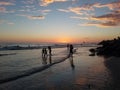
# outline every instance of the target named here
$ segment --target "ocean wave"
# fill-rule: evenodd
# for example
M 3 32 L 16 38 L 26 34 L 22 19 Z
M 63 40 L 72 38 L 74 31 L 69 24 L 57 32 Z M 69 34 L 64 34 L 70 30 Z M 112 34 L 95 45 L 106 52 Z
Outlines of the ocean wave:
M 24 77 L 29 76 L 36 73 L 40 72 L 52 66 L 53 65 L 54 65 L 61 62 L 65 61 L 69 56 L 68 55 L 66 56 L 61 58 L 52 63 L 48 64 L 47 64 L 43 66 L 32 68 L 18 75 L 11 77 L 5 78 L 0 80 L 0 84 L 6 83 L 12 81 L 19 79 Z

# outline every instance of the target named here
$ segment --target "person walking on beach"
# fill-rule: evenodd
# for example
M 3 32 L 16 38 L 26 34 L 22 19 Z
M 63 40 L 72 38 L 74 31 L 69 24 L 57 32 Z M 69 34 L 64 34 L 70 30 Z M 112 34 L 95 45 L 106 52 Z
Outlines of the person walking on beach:
M 69 49 L 69 55 L 72 56 L 73 54 L 73 46 L 74 45 L 70 44 Z
M 49 55 L 53 55 L 50 53 L 52 52 L 51 47 L 52 46 L 48 46 Z
M 44 48 L 42 48 L 42 58 L 44 55 Z
M 47 49 L 45 47 L 44 52 L 45 56 L 47 56 Z

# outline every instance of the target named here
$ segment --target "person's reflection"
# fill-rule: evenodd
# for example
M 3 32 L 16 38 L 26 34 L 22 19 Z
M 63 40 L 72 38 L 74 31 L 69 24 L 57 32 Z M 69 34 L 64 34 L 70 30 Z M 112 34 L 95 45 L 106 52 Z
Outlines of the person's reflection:
M 47 56 L 42 56 L 42 64 L 45 65 L 47 64 Z
M 49 64 L 53 63 L 52 62 L 52 58 L 50 54 L 49 56 Z
M 73 57 L 72 54 L 69 58 L 72 69 L 76 68 L 75 67 L 73 60 Z

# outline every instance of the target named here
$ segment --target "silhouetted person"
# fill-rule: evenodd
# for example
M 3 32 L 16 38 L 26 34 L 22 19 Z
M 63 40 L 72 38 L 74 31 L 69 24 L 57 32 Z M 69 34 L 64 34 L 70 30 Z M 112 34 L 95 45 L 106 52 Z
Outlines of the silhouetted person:
M 47 64 L 47 52 L 46 48 L 43 48 L 42 51 L 42 60 L 43 60 L 42 64 L 45 64 L 43 65 Z
M 73 54 L 73 46 L 74 45 L 70 44 L 69 49 L 69 55 L 72 56 Z
M 47 56 L 47 50 L 48 49 L 44 48 L 44 55 Z
M 44 55 L 44 48 L 42 48 L 42 58 Z
M 52 55 L 51 51 L 52 53 L 51 46 L 48 46 L 49 55 Z
M 42 48 L 42 58 L 44 55 L 44 48 Z

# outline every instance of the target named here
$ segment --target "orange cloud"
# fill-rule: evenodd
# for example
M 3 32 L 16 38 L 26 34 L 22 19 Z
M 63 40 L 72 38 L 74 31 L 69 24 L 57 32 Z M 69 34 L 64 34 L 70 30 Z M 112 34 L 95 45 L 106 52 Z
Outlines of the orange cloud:
M 83 14 L 83 10 L 84 11 L 94 10 L 94 7 L 97 7 L 101 4 L 99 3 L 95 3 L 93 4 L 87 4 L 80 6 L 74 7 L 70 7 L 67 9 L 58 9 L 59 11 L 68 12 L 72 12 L 79 15 Z
M 89 18 L 88 17 L 84 17 L 76 16 L 71 16 L 70 18 L 76 19 L 80 19 L 89 20 Z
M 85 8 L 77 7 L 70 7 L 67 9 L 58 9 L 58 11 L 65 12 L 70 12 L 74 13 L 78 15 L 82 15 L 84 13 L 81 11 L 85 10 Z
M 69 11 L 79 15 L 82 15 L 81 10 L 81 8 L 79 7 L 72 7 L 68 9 Z
M 40 2 L 40 6 L 47 6 L 52 3 L 57 2 L 66 2 L 68 0 L 41 0 Z
M 0 12 L 3 13 L 14 13 L 15 11 L 14 10 L 8 11 L 7 11 L 5 7 L 0 7 Z
M 120 11 L 113 11 L 112 13 L 99 16 L 95 16 L 91 17 L 92 22 L 87 24 L 92 25 L 105 26 L 120 26 Z M 93 22 L 94 22 L 94 23 L 93 24 Z
M 109 25 L 106 24 L 105 26 L 105 23 L 103 24 L 99 22 L 88 22 L 90 23 L 78 24 L 81 26 L 92 26 L 103 27 L 107 27 Z
M 0 7 L 0 12 L 6 12 L 6 8 L 2 7 Z
M 50 9 L 46 9 L 44 10 L 40 10 L 40 12 L 44 15 L 46 15 L 50 12 L 52 11 Z
M 4 1 L 0 1 L 0 5 L 8 6 L 9 5 L 15 5 L 13 3 Z
M 92 8 L 89 10 L 93 9 L 93 7 L 99 8 L 108 7 L 111 11 L 112 9 L 111 13 L 100 15 L 102 16 L 95 16 L 95 15 L 91 17 L 92 16 L 88 16 L 90 21 L 90 22 L 83 24 L 80 25 L 85 26 L 92 26 L 105 27 L 116 26 L 120 26 L 120 1 L 116 2 L 114 2 L 106 4 L 99 4 L 99 3 L 88 5 L 86 6 Z M 75 18 L 79 19 L 79 17 L 73 17 L 71 18 Z M 87 11 L 87 8 L 86 9 Z
M 116 9 L 120 9 L 120 1 L 115 1 L 117 2 L 114 2 L 106 4 L 102 4 L 97 7 L 107 7 L 112 10 Z

